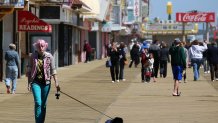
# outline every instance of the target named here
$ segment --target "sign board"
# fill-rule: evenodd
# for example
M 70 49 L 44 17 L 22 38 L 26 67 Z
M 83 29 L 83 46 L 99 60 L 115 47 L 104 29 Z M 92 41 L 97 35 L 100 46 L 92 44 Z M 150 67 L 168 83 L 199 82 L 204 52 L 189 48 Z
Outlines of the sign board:
M 28 11 L 18 11 L 18 31 L 24 31 L 39 32 L 50 32 L 52 31 L 52 27 L 51 25 L 47 23 L 42 20 L 41 20 L 36 16 L 30 12 Z
M 140 9 L 139 0 L 134 0 L 134 16 L 137 17 L 139 16 L 139 9 L 140 11 L 139 7 Z
M 24 0 L 0 0 L 0 6 L 13 6 L 15 8 L 24 8 Z
M 145 25 L 144 29 L 148 30 L 159 31 L 175 30 L 182 30 L 183 28 L 182 24 L 180 23 L 173 23 L 171 24 L 155 24 Z M 185 30 L 193 30 L 194 28 L 194 24 L 190 23 L 189 23 L 185 25 Z
M 108 22 L 104 23 L 106 24 L 103 24 L 102 28 L 102 32 L 111 32 L 111 28 L 112 24 Z
M 213 12 L 189 12 L 191 13 L 187 12 L 189 13 L 176 13 L 176 21 L 179 22 L 215 22 L 215 13 Z

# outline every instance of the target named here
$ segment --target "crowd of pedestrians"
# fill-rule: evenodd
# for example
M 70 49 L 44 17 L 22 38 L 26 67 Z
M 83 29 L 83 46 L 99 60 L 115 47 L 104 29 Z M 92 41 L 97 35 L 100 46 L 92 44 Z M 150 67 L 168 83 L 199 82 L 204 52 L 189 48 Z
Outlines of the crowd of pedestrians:
M 192 66 L 193 72 L 193 80 L 198 82 L 200 75 L 200 70 L 199 72 L 200 67 L 204 67 L 204 73 L 211 73 L 211 81 L 218 80 L 218 50 L 216 42 L 212 42 L 210 43 L 206 41 L 196 40 L 186 43 L 186 41 L 181 41 L 178 37 L 170 44 L 163 41 L 154 40 L 150 45 L 145 41 L 141 43 L 137 42 L 131 42 L 128 47 L 130 55 L 130 61 L 128 66 L 130 69 L 134 65 L 135 68 L 137 68 L 141 62 L 141 80 L 143 83 L 147 83 L 151 81 L 156 82 L 158 77 L 163 78 L 167 78 L 167 67 L 168 63 L 170 63 L 172 71 L 174 82 L 174 86 L 172 94 L 174 96 L 180 96 L 181 92 L 179 90 L 179 85 L 182 81 L 187 82 L 186 73 L 186 68 L 191 68 Z M 125 81 L 124 76 L 124 71 L 125 61 L 127 60 L 126 56 L 127 52 L 126 53 L 126 48 L 123 42 L 119 44 L 117 43 L 112 43 L 108 51 L 108 55 L 112 63 L 110 70 L 112 80 L 113 84 L 116 80 L 118 82 L 121 80 Z

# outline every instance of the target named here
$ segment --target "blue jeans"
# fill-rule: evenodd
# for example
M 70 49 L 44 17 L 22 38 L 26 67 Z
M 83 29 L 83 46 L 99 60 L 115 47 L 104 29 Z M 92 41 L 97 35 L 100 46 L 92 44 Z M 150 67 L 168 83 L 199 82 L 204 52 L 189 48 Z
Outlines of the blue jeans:
M 35 119 L 36 123 L 44 123 L 46 114 L 46 108 L 47 98 L 50 90 L 50 86 L 52 85 L 48 84 L 48 85 L 41 84 L 34 82 L 32 84 L 32 91 L 34 99 L 35 105 Z
M 198 80 L 200 76 L 200 74 L 199 70 L 201 65 L 203 61 L 202 59 L 191 59 L 191 63 L 193 67 L 194 79 L 194 81 Z
M 203 59 L 204 72 L 206 72 L 210 70 L 210 66 L 208 61 L 207 58 L 203 58 Z
M 17 66 L 7 66 L 6 69 L 6 77 L 5 82 L 6 86 L 9 86 L 10 88 L 10 83 L 12 80 L 12 86 L 11 91 L 14 92 L 16 91 L 16 87 L 18 74 L 18 70 Z

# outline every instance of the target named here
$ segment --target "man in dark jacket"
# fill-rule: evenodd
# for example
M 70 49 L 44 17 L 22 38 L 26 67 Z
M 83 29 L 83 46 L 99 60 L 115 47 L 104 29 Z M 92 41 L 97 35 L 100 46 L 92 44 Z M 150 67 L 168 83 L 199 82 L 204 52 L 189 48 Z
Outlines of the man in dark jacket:
M 208 47 L 207 54 L 207 59 L 209 62 L 211 74 L 211 81 L 214 81 L 214 79 L 218 80 L 218 50 L 216 42 L 212 42 L 211 44 L 212 45 Z M 215 79 L 214 77 L 215 74 Z
M 168 50 L 167 46 L 165 42 L 162 42 L 161 46 L 163 47 L 160 49 L 160 76 L 161 78 L 163 75 L 164 79 L 167 75 L 167 62 L 170 62 L 169 55 L 169 48 Z
M 137 44 L 136 42 L 133 46 L 133 47 L 130 52 L 131 60 L 130 65 L 129 63 L 129 68 L 131 68 L 134 61 L 135 66 L 136 68 L 139 63 L 139 58 L 140 60 L 139 56 L 140 58 L 139 49 L 140 49 L 138 45 Z
M 154 75 L 156 79 L 158 75 L 159 64 L 160 62 L 160 47 L 158 45 L 159 41 L 158 40 L 154 40 L 152 44 L 150 45 L 149 49 L 149 53 L 152 53 L 154 58 L 154 66 L 153 64 L 154 68 Z

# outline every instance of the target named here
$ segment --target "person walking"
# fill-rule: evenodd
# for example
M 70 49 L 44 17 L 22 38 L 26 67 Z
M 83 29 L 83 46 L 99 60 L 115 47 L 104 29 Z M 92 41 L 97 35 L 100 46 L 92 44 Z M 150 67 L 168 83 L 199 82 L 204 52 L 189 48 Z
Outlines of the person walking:
M 184 48 L 184 49 L 186 60 L 186 66 L 188 66 L 189 61 L 188 57 L 189 59 L 188 55 L 189 57 L 188 52 L 188 51 L 185 46 L 186 46 L 186 41 L 182 41 L 180 45 L 182 45 L 180 46 Z M 185 71 L 184 69 L 183 74 L 183 78 L 185 84 L 187 81 L 186 69 Z
M 34 99 L 35 105 L 35 122 L 38 123 L 44 123 L 45 121 L 46 111 L 47 97 L 48 97 L 51 85 L 51 78 L 53 77 L 55 84 L 56 90 L 60 92 L 60 88 L 59 83 L 58 83 L 56 74 L 57 74 L 56 70 L 53 56 L 48 52 L 46 52 L 47 46 L 48 48 L 48 43 L 44 40 L 42 39 L 40 39 L 35 43 L 33 45 L 37 51 L 33 53 L 32 54 L 30 58 L 27 74 L 28 78 L 28 90 L 31 91 L 32 91 Z
M 160 77 L 164 77 L 164 79 L 167 75 L 167 63 L 170 62 L 169 55 L 169 48 L 168 50 L 167 46 L 165 42 L 162 42 L 161 46 L 162 46 L 160 50 Z
M 120 44 L 119 50 L 120 58 L 119 62 L 120 60 L 120 64 L 119 77 L 120 82 L 121 81 L 125 81 L 127 79 L 124 79 L 124 73 L 125 61 L 127 60 L 126 55 L 125 49 L 125 45 L 122 41 Z
M 152 53 L 154 58 L 154 75 L 157 79 L 158 75 L 158 72 L 160 60 L 160 52 L 159 41 L 158 40 L 154 40 L 150 46 L 149 49 L 149 53 Z
M 153 62 L 154 64 L 153 54 L 151 53 L 149 53 L 148 49 L 149 47 L 147 43 L 145 42 L 143 42 L 143 45 L 141 47 L 141 67 L 142 65 L 141 70 L 141 78 L 142 82 L 146 83 L 147 81 L 147 83 L 150 82 L 151 78 L 153 78 L 153 82 L 156 82 L 155 75 L 154 77 Z
M 10 94 L 15 94 L 17 83 L 18 72 L 19 60 L 19 56 L 17 52 L 15 51 L 16 49 L 16 45 L 11 43 L 10 45 L 9 43 L 9 50 L 5 52 L 6 68 L 6 75 L 5 82 L 8 95 L 9 94 L 12 93 Z M 11 83 L 12 81 L 12 85 L 11 87 Z
M 207 58 L 208 58 L 207 54 L 208 54 L 206 49 L 203 53 L 203 63 L 204 73 L 207 74 L 205 73 L 210 73 L 210 65 Z M 213 45 L 216 47 L 216 44 Z M 206 41 L 205 39 L 204 42 Z
M 91 56 L 92 50 L 91 45 L 87 42 L 89 41 L 85 40 L 84 48 L 84 52 L 86 52 L 86 58 L 85 63 L 87 63 L 91 61 Z
M 189 49 L 188 51 L 189 57 L 190 62 L 191 60 L 191 64 L 193 68 L 194 76 L 194 81 L 197 81 L 198 80 L 200 76 L 200 71 L 199 71 L 201 64 L 202 66 L 203 60 L 203 53 L 206 49 L 207 51 L 207 46 L 206 42 L 202 42 L 204 43 L 201 45 L 199 45 L 199 41 L 198 40 L 194 40 L 192 43 L 192 45 Z
M 148 46 L 144 44 L 141 48 L 141 77 L 142 83 L 149 82 L 150 82 L 151 75 L 151 71 L 149 67 L 149 63 L 150 55 L 148 51 Z
M 130 67 L 131 69 L 133 62 L 136 68 L 137 67 L 139 63 L 140 57 L 139 59 L 140 55 L 140 48 L 136 42 L 133 46 L 131 52 L 130 50 L 131 61 L 129 65 L 129 69 Z
M 215 79 L 218 80 L 218 51 L 217 44 L 215 41 L 211 43 L 211 46 L 209 46 L 207 51 L 207 55 L 206 55 L 209 62 L 210 68 L 211 81 L 214 81 Z
M 112 79 L 112 83 L 114 83 L 116 79 L 117 82 L 119 82 L 119 67 L 120 63 L 119 58 L 120 60 L 120 54 L 117 48 L 117 47 L 116 43 L 113 43 L 111 49 L 109 53 L 109 57 L 110 57 L 109 59 L 111 60 L 111 64 L 112 64 L 110 68 L 111 77 Z
M 174 41 L 174 45 L 173 45 L 170 47 L 169 52 L 171 56 L 171 62 L 173 75 L 174 83 L 174 88 L 172 94 L 174 96 L 180 96 L 179 87 L 179 81 L 182 80 L 182 74 L 184 69 L 185 71 L 186 67 L 186 60 L 184 48 L 180 46 L 181 41 L 179 39 L 175 39 Z

